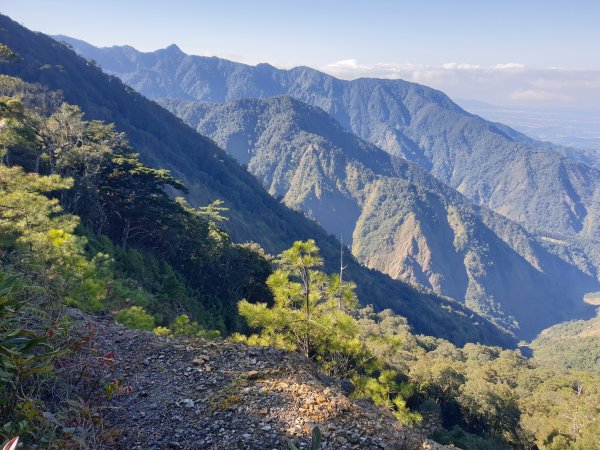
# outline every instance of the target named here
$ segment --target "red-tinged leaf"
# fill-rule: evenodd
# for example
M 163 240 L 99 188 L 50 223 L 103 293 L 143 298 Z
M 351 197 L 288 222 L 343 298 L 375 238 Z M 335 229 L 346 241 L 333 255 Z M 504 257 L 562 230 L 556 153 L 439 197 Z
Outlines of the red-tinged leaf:
M 16 450 L 18 444 L 19 438 L 18 436 L 9 441 L 3 448 L 3 450 Z
M 58 326 L 57 324 L 52 324 L 52 325 L 48 330 L 46 333 L 46 336 L 51 338 L 52 337 L 55 335 L 57 330 Z
M 134 389 L 132 386 L 127 386 L 120 388 L 120 394 L 123 395 L 128 395 L 132 393 Z
M 108 367 L 114 370 L 115 368 L 116 370 L 116 366 L 114 362 L 114 359 L 112 359 L 104 357 L 98 357 L 97 359 L 103 364 Z

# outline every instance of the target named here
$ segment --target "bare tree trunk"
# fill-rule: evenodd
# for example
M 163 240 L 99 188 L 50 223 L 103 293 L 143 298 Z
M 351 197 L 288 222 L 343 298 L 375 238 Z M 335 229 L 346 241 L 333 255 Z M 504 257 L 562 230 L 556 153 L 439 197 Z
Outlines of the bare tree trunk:
M 343 261 L 343 238 L 344 237 L 340 236 L 340 263 L 339 286 L 339 302 L 338 306 L 340 310 L 342 310 L 344 305 L 343 304 L 343 273 L 344 269 L 348 266 L 344 266 Z
M 307 270 L 305 269 L 306 290 L 305 288 L 306 295 L 305 300 L 306 331 L 305 332 L 305 356 L 308 357 L 310 356 L 309 352 L 310 346 L 310 330 L 309 326 L 310 320 L 310 306 L 309 302 L 310 290 L 310 276 Z
M 125 219 L 125 226 L 123 231 L 122 244 L 122 248 L 125 250 L 128 242 L 131 224 L 131 223 L 130 219 Z
M 40 172 L 40 162 L 42 154 L 40 154 L 42 153 L 38 154 L 35 160 L 34 172 L 37 174 L 41 173 Z

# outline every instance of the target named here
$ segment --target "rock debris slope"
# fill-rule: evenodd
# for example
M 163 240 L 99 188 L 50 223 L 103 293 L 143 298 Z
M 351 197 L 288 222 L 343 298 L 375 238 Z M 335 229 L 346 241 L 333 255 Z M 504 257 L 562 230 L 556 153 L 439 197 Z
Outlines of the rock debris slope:
M 312 426 L 319 426 L 323 433 L 323 447 L 329 449 L 441 449 L 448 448 L 425 438 L 419 430 L 401 427 L 392 415 L 368 402 L 350 400 L 341 386 L 319 372 L 314 364 L 299 354 L 265 347 L 249 347 L 242 344 L 199 340 L 187 341 L 158 337 L 148 332 L 128 330 L 107 320 L 97 322 L 97 337 L 106 351 L 112 351 L 116 355 L 123 382 L 134 389 L 131 394 L 114 398 L 104 417 L 106 424 L 120 431 L 117 449 L 287 449 L 290 439 L 300 448 L 308 448 Z

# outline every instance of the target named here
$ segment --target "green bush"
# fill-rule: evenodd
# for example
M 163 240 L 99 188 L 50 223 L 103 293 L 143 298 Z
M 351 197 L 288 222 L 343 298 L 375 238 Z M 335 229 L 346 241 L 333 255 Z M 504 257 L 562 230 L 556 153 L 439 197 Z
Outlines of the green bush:
M 354 397 L 367 397 L 372 398 L 377 405 L 385 407 L 392 411 L 392 412 L 401 423 L 412 425 L 421 423 L 423 417 L 418 413 L 411 412 L 407 405 L 407 400 L 415 394 L 415 390 L 414 386 L 403 381 L 397 372 L 390 370 L 384 370 L 377 376 L 355 376 L 352 380 L 355 385 Z
M 465 450 L 509 450 L 509 447 L 505 444 L 498 440 L 493 438 L 484 438 L 465 431 L 458 426 L 454 426 L 451 430 L 444 430 L 433 435 L 434 440 L 439 443 L 445 445 L 453 445 Z
M 175 335 L 191 337 L 202 337 L 208 339 L 215 339 L 220 336 L 220 332 L 216 330 L 207 330 L 197 323 L 192 321 L 187 315 L 179 315 L 170 326 L 170 331 Z M 155 330 L 155 334 L 160 335 L 166 335 L 166 329 L 159 327 L 160 328 Z
M 19 298 L 17 291 L 19 287 L 19 279 L 13 275 L 8 275 L 0 271 L 0 421 L 3 425 L 0 429 L 0 439 L 12 437 L 11 435 L 25 433 L 29 431 L 31 427 L 30 421 L 37 415 L 31 413 L 30 387 L 28 383 L 32 378 L 53 371 L 52 360 L 61 353 L 60 349 L 55 349 L 47 343 L 47 337 L 36 333 L 32 329 L 28 328 L 22 312 L 25 308 L 27 302 Z
M 131 280 L 116 279 L 111 285 L 111 292 L 110 301 L 116 306 L 124 307 L 125 305 L 139 306 L 147 309 L 154 299 L 148 292 Z
M 145 330 L 153 330 L 155 325 L 155 320 L 153 316 L 149 314 L 140 306 L 133 306 L 127 309 L 119 311 L 115 316 L 117 322 L 129 328 Z

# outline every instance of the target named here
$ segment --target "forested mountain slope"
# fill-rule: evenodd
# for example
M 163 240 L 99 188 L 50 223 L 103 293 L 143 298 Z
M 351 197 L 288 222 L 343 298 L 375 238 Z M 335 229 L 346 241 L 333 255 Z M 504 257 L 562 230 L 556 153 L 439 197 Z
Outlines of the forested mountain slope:
M 523 227 L 485 208 L 473 205 L 467 198 L 440 182 L 415 164 L 387 153 L 349 133 L 321 109 L 309 106 L 289 96 L 266 99 L 243 99 L 222 105 L 170 100 L 162 103 L 203 134 L 210 136 L 224 149 L 247 167 L 275 197 L 282 198 L 289 207 L 302 210 L 329 231 L 352 245 L 353 252 L 360 261 L 393 277 L 425 286 L 443 294 L 465 302 L 468 306 L 521 336 L 531 338 L 548 325 L 573 317 L 585 317 L 593 314 L 593 307 L 582 302 L 583 294 L 596 289 L 599 282 L 546 250 Z M 513 329 L 515 318 L 521 328 Z
M 79 57 L 72 51 L 48 36 L 30 31 L 5 16 L 0 16 L 0 41 L 19 55 L 20 63 L 0 64 L 0 73 L 17 76 L 28 82 L 38 82 L 53 90 L 62 90 L 66 101 L 80 106 L 87 120 L 97 119 L 115 123 L 118 130 L 126 132 L 131 144 L 141 155 L 143 161 L 155 167 L 170 169 L 174 177 L 183 180 L 190 190 L 188 197 L 192 205 L 204 205 L 216 199 L 222 199 L 230 210 L 230 219 L 225 226 L 237 241 L 259 241 L 269 252 L 278 252 L 290 246 L 293 241 L 315 238 L 331 270 L 335 271 L 339 253 L 339 244 L 335 238 L 326 234 L 319 226 L 287 208 L 268 194 L 257 180 L 211 141 L 200 135 L 157 104 L 150 101 L 123 84 L 119 79 L 105 75 L 99 68 Z M 510 345 L 511 339 L 486 320 L 458 304 L 433 295 L 421 293 L 407 284 L 392 280 L 379 272 L 366 269 L 348 257 L 347 277 L 357 283 L 359 298 L 365 303 L 371 303 L 379 307 L 389 307 L 406 316 L 418 332 L 445 337 L 458 343 L 477 341 Z
M 600 373 L 600 313 L 597 317 L 587 320 L 572 321 L 559 324 L 544 330 L 531 344 L 535 359 L 541 363 L 550 367 L 574 369 Z
M 581 163 L 570 160 L 551 150 L 543 143 L 522 138 L 511 129 L 484 120 L 463 110 L 440 91 L 402 80 L 362 79 L 343 81 L 305 66 L 283 71 L 267 64 L 250 66 L 217 58 L 185 55 L 176 45 L 150 53 L 142 53 L 130 47 L 97 48 L 69 37 L 57 36 L 70 44 L 81 54 L 98 62 L 105 71 L 117 75 L 127 84 L 152 99 L 167 98 L 221 103 L 244 97 L 266 97 L 287 94 L 323 109 L 356 135 L 395 155 L 400 155 L 420 165 L 436 177 L 476 202 L 541 233 L 559 233 L 589 238 L 600 238 L 600 172 Z

